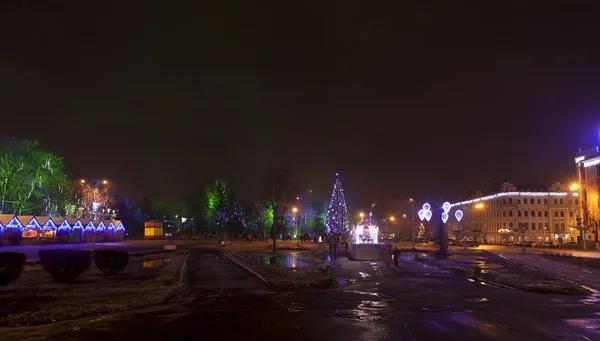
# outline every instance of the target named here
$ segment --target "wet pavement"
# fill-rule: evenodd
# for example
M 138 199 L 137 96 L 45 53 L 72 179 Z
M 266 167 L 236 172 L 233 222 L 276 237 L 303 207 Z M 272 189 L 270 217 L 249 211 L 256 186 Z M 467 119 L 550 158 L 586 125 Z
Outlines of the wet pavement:
M 489 340 L 600 340 L 600 294 L 585 296 L 545 295 L 526 293 L 482 285 L 411 260 L 412 254 L 402 255 L 399 268 L 387 267 L 382 262 L 355 262 L 339 257 L 336 262 L 336 275 L 344 281 L 342 288 L 331 290 L 288 292 L 275 292 L 264 285 L 260 280 L 211 250 L 194 250 L 188 261 L 184 278 L 185 286 L 182 298 L 174 302 L 150 309 L 107 316 L 95 320 L 73 321 L 69 330 L 50 334 L 47 340 L 185 340 L 189 339 L 252 340 L 474 340 L 482 338 Z
M 270 254 L 251 254 L 239 253 L 238 256 L 248 260 L 252 262 L 260 263 L 266 265 L 270 265 L 279 266 L 287 268 L 299 268 L 311 266 L 312 265 L 308 262 L 313 259 L 313 255 L 306 253 L 294 252 L 290 252 L 286 254 L 278 254 L 274 255 Z

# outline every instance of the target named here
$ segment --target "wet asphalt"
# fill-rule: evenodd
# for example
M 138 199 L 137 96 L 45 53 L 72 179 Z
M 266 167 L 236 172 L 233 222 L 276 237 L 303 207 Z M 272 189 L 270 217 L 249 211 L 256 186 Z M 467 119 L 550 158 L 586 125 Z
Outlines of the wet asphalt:
M 412 261 L 409 254 L 402 259 L 397 269 L 378 262 L 352 262 L 342 258 L 337 261 L 337 274 L 341 279 L 342 287 L 331 290 L 288 292 L 275 292 L 268 288 L 262 281 L 211 249 L 195 249 L 188 259 L 181 297 L 169 303 L 149 309 L 124 313 L 80 324 L 77 329 L 48 336 L 49 340 L 479 340 L 600 340 L 600 295 L 577 296 L 546 295 L 526 293 L 484 285 Z

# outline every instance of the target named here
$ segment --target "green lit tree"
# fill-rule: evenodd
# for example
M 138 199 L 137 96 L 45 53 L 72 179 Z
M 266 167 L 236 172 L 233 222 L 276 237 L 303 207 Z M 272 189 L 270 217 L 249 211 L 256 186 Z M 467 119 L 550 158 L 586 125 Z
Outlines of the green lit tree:
M 212 185 L 207 187 L 205 191 L 206 196 L 205 199 L 205 218 L 207 230 L 211 233 L 217 233 L 222 235 L 225 233 L 232 214 L 232 203 L 231 192 L 225 181 L 220 180 L 216 180 Z
M 0 190 L 1 208 L 3 212 L 8 202 L 12 207 L 14 213 L 21 214 L 25 210 L 33 213 L 49 209 L 54 201 L 62 196 L 54 194 L 66 191 L 68 181 L 66 177 L 62 158 L 41 149 L 37 141 L 6 139 L 2 143 L 0 149 Z M 55 207 L 59 206 L 58 202 Z

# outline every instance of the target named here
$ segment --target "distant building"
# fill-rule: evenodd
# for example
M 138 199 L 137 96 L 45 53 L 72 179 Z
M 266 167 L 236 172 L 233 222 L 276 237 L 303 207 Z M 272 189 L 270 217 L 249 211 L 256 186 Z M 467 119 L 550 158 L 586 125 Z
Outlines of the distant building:
M 568 186 L 556 183 L 544 190 L 528 189 L 519 189 L 510 183 L 502 183 L 496 193 L 484 196 L 482 195 L 472 199 L 455 203 L 453 207 L 459 208 L 465 213 L 461 222 L 449 222 L 448 233 L 449 238 L 464 239 L 476 239 L 490 243 L 500 243 L 515 242 L 523 240 L 537 242 L 577 242 L 579 233 L 576 227 L 577 208 L 579 204 L 578 192 L 570 190 Z
M 580 212 L 584 226 L 590 226 L 590 218 L 600 219 L 600 150 L 598 146 L 584 150 L 580 148 L 578 153 L 576 154 L 575 161 L 577 169 L 578 188 L 581 196 L 581 203 Z M 587 239 L 592 239 L 594 235 L 591 229 L 583 237 Z

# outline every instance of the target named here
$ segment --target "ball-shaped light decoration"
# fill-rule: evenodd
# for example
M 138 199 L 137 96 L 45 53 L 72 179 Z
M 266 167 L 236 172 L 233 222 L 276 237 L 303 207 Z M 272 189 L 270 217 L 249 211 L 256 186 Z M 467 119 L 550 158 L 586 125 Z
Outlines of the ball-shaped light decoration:
M 445 213 L 448 213 L 449 212 L 451 208 L 451 204 L 448 202 L 444 202 L 442 206 L 443 209 Z
M 447 212 L 443 212 L 442 214 L 442 218 L 441 216 L 443 223 L 446 223 L 449 217 L 448 213 Z
M 422 210 L 428 211 L 432 208 L 431 207 L 430 205 L 431 204 L 425 203 L 422 208 L 424 209 Z
M 426 211 L 422 209 L 418 211 L 418 215 L 421 221 L 423 221 L 425 218 L 425 213 Z
M 455 218 L 456 218 L 458 222 L 460 222 L 464 214 L 463 213 L 461 210 L 457 210 L 455 213 Z
M 430 221 L 432 217 L 432 212 L 429 210 L 425 212 L 425 219 L 428 221 Z

